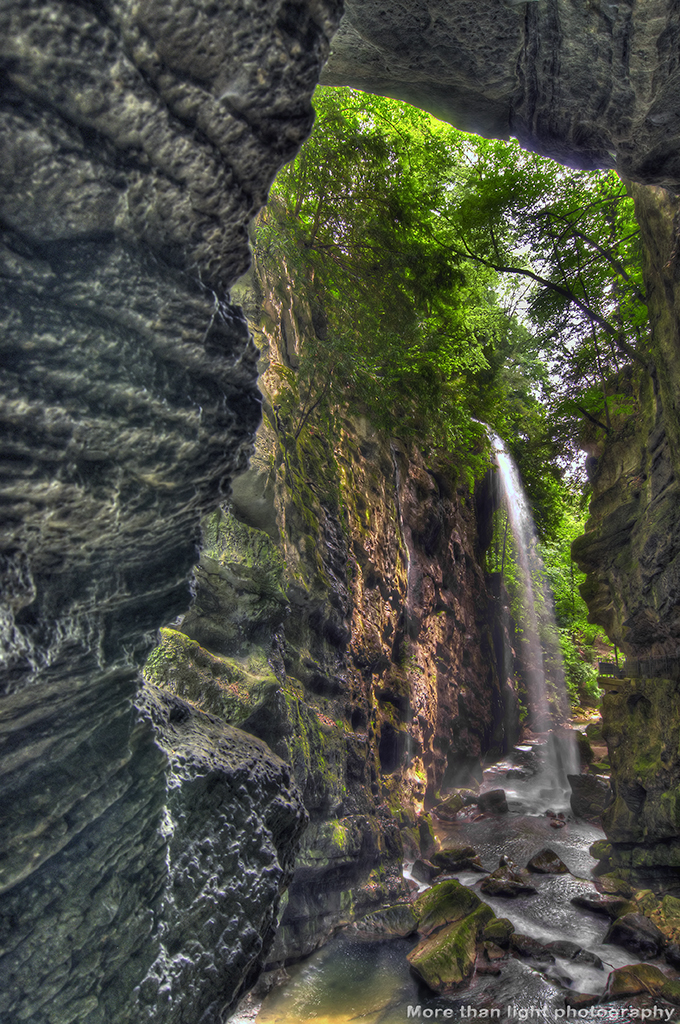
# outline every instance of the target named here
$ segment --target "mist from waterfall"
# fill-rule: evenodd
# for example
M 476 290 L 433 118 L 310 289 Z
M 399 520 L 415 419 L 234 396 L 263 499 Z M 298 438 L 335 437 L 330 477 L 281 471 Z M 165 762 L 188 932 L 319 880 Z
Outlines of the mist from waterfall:
M 568 806 L 570 790 L 567 775 L 579 773 L 579 759 L 575 735 L 563 727 L 569 717 L 569 705 L 552 595 L 547 587 L 545 569 L 538 547 L 533 515 L 516 466 L 503 441 L 495 433 L 489 432 L 497 468 L 497 477 L 500 500 L 507 513 L 509 526 L 516 547 L 519 590 L 519 612 L 516 616 L 516 634 L 521 637 L 529 725 L 534 733 L 548 733 L 542 767 L 535 779 L 535 795 L 546 808 L 560 809 L 558 805 Z

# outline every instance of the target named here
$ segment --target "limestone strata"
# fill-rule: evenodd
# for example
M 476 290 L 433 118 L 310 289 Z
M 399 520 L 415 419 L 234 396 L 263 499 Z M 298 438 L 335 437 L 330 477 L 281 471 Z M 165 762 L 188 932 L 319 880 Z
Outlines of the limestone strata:
M 157 952 L 150 938 L 162 928 L 170 837 L 164 810 L 169 777 L 165 756 L 131 710 L 141 680 L 133 665 L 146 655 L 157 627 L 188 607 L 201 518 L 229 492 L 229 478 L 246 464 L 261 411 L 254 347 L 243 315 L 227 302 L 227 288 L 248 264 L 247 228 L 280 164 L 290 157 L 311 127 L 310 95 L 339 14 L 336 2 L 86 2 L 9 0 L 0 11 L 0 356 L 4 391 L 0 407 L 0 557 L 2 561 L 0 765 L 3 787 L 2 915 L 12 934 L 2 945 L 2 1020 L 127 1021 L 133 993 Z M 265 916 L 241 916 L 242 962 L 255 965 L 260 944 L 270 938 L 276 891 L 286 871 L 261 865 L 269 905 Z M 198 972 L 182 996 L 160 983 L 154 1021 L 177 1019 L 201 997 Z M 210 1000 L 227 1002 L 243 979 L 218 973 L 208 963 Z M 202 909 L 187 903 L 186 940 L 214 911 L 208 899 Z M 174 831 L 191 848 L 202 827 L 195 816 Z M 257 812 L 258 787 L 243 783 Z M 211 814 L 210 800 L 201 796 L 198 805 Z
M 485 752 L 504 748 L 504 697 L 495 664 L 490 596 L 482 569 L 477 517 L 479 503 L 448 466 L 430 466 L 415 446 L 398 445 L 359 419 L 340 419 L 330 435 L 326 424 L 313 416 L 298 434 L 294 412 L 287 416 L 283 364 L 292 370 L 314 327 L 311 308 L 285 277 L 272 280 L 261 270 L 239 287 L 238 296 L 248 311 L 262 355 L 267 411 L 250 469 L 235 481 L 231 505 L 205 519 L 203 552 L 196 573 L 196 600 L 177 628 L 163 631 L 163 642 L 146 664 L 148 678 L 262 738 L 291 765 L 311 817 L 271 960 L 273 964 L 310 952 L 334 927 L 401 893 L 402 839 L 417 851 L 416 815 L 433 801 L 440 788 L 473 781 Z
M 75 1020 L 98 1024 L 120 1019 L 136 1023 L 180 1020 L 189 1007 L 200 1018 L 218 1021 L 256 974 L 273 936 L 280 892 L 288 883 L 305 814 L 287 767 L 260 742 L 170 696 L 148 689 L 141 701 L 142 717 L 129 712 L 110 719 L 100 699 L 102 722 L 91 709 L 92 732 L 62 728 L 61 743 L 47 743 L 50 730 L 72 707 L 54 686 L 39 720 L 34 703 L 26 723 L 46 758 L 41 769 L 23 752 L 25 785 L 14 804 L 3 808 L 21 842 L 4 859 L 16 868 L 2 901 L 0 1014 L 4 1022 L 30 1020 L 38 1024 Z M 101 696 L 101 683 L 112 689 L 121 682 L 111 673 L 96 687 L 81 687 L 80 700 Z
M 345 14 L 322 79 L 329 84 L 346 84 L 408 101 L 452 122 L 460 128 L 493 137 L 516 136 L 522 144 L 561 161 L 585 167 L 614 167 L 641 182 L 680 181 L 680 118 L 676 110 L 680 82 L 676 58 L 680 34 L 680 11 L 666 0 L 583 3 L 572 0 L 555 0 L 545 3 L 492 0 L 454 0 L 406 3 L 394 0 L 347 0 Z
M 611 680 L 607 682 L 603 705 L 603 730 L 610 752 L 614 800 L 603 814 L 603 825 L 611 843 L 606 862 L 608 869 L 616 868 L 622 877 L 658 889 L 676 886 L 680 861 L 680 766 L 678 762 L 680 731 L 677 716 L 679 681 L 656 679 Z

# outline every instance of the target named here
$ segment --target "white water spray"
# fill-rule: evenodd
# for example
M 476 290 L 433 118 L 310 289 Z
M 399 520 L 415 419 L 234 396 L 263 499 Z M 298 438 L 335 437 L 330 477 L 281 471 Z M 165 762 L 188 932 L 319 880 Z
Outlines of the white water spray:
M 491 439 L 498 469 L 499 488 L 517 550 L 521 595 L 522 620 L 516 624 L 521 635 L 524 654 L 527 697 L 531 728 L 538 733 L 549 732 L 543 768 L 536 780 L 541 789 L 540 794 L 553 809 L 558 804 L 568 805 L 569 785 L 566 775 L 578 773 L 578 753 L 575 738 L 571 732 L 560 728 L 568 717 L 568 701 L 552 598 L 546 587 L 544 564 L 538 550 L 532 513 L 516 466 L 501 439 L 491 432 Z M 548 649 L 550 654 L 549 670 L 545 660 Z

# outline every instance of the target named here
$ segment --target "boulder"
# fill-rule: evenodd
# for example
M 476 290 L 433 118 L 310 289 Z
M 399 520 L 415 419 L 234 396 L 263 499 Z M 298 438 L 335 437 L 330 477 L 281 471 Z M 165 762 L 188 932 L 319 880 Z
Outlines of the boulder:
M 480 794 L 477 801 L 479 808 L 483 813 L 498 814 L 507 813 L 508 807 L 505 791 L 502 789 L 496 789 Z
M 488 941 L 503 948 L 507 948 L 514 931 L 514 927 L 508 919 L 502 918 L 493 918 L 486 926 L 483 935 L 483 941 Z
M 527 869 L 531 872 L 542 874 L 562 874 L 569 873 L 569 870 L 555 852 L 549 848 L 544 848 L 532 857 L 527 864 Z
M 454 991 L 462 986 L 473 974 L 477 955 L 478 937 L 493 915 L 493 911 L 481 902 L 474 911 L 460 920 L 441 928 L 437 933 L 419 943 L 409 954 L 407 958 L 412 970 L 430 989 L 441 994 Z
M 597 913 L 605 915 L 613 919 L 618 916 L 622 907 L 629 902 L 622 897 L 610 896 L 595 892 L 590 894 L 573 897 L 570 902 L 575 906 Z
M 609 976 L 607 987 L 607 995 L 609 999 L 623 998 L 645 993 L 658 997 L 676 1005 L 680 1005 L 680 983 L 667 977 L 657 967 L 647 964 L 635 964 L 616 969 Z
M 417 825 L 420 843 L 420 853 L 423 858 L 428 858 L 437 848 L 437 842 L 433 830 L 431 818 L 429 814 L 421 814 L 418 818 Z
M 567 775 L 572 791 L 570 802 L 572 810 L 578 817 L 589 819 L 599 819 L 614 798 L 608 784 L 596 776 L 586 775 Z
M 458 813 L 465 805 L 463 797 L 456 791 L 434 807 L 434 814 L 441 820 L 446 821 L 454 821 Z
M 520 933 L 514 933 L 510 938 L 510 949 L 523 958 L 529 958 L 540 961 L 554 963 L 555 958 L 554 954 L 547 950 L 544 944 L 532 937 L 524 935 Z
M 432 864 L 444 871 L 458 871 L 468 869 L 484 870 L 476 851 L 472 846 L 456 845 L 446 847 L 432 855 L 431 860 Z
M 524 894 L 533 894 L 537 892 L 536 887 L 531 883 L 529 872 L 525 869 L 520 868 L 505 857 L 501 857 L 499 867 L 483 880 L 480 887 L 481 891 L 490 895 L 512 897 Z
M 412 905 L 403 903 L 387 907 L 369 914 L 354 923 L 348 931 L 353 937 L 371 941 L 387 940 L 399 937 L 406 937 L 416 932 L 418 920 Z
M 429 936 L 444 926 L 460 920 L 468 915 L 482 904 L 478 895 L 455 880 L 446 880 L 435 885 L 421 896 L 412 906 L 418 920 L 418 930 L 422 935 Z
M 603 940 L 607 944 L 615 944 L 623 947 L 643 960 L 648 960 L 658 956 L 666 943 L 665 937 L 653 922 L 640 913 L 627 913 L 613 921 Z
M 441 873 L 441 868 L 424 859 L 417 859 L 413 864 L 411 871 L 411 875 L 417 880 L 428 885 L 436 875 Z
M 585 949 L 578 944 L 567 940 L 556 940 L 548 943 L 544 945 L 544 949 L 555 956 L 576 963 L 593 966 L 597 969 L 603 969 L 603 962 L 598 956 L 590 951 Z

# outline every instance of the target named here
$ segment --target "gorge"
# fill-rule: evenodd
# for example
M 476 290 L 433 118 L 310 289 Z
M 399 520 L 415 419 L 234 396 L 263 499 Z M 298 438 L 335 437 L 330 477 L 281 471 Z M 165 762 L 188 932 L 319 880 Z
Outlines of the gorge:
M 678 602 L 678 239 L 680 10 L 673 0 L 582 4 L 569 0 L 424 4 L 346 3 L 299 2 L 11 1 L 0 10 L 2 75 L 3 496 L 2 869 L 1 1018 L 9 1022 L 216 1021 L 226 1016 L 264 965 L 307 952 L 342 919 L 398 895 L 403 839 L 416 822 L 400 804 L 403 787 L 430 804 L 443 783 L 469 785 L 484 754 L 511 741 L 496 725 L 513 698 L 497 670 L 491 593 L 480 569 L 484 508 L 414 450 L 387 443 L 366 422 L 347 423 L 343 459 L 306 448 L 288 468 L 299 496 L 267 490 L 273 427 L 252 455 L 263 402 L 257 387 L 257 353 L 244 314 L 227 293 L 248 267 L 248 228 L 281 164 L 292 157 L 312 126 L 310 97 L 318 79 L 404 98 L 489 136 L 516 136 L 523 144 L 580 167 L 615 167 L 630 179 L 644 242 L 651 337 L 646 365 L 631 385 L 637 410 L 591 446 L 592 523 L 575 548 L 592 616 L 633 663 L 678 656 Z M 605 727 L 614 769 L 615 799 L 606 815 L 606 864 L 657 890 L 678 872 L 679 845 L 677 680 L 613 679 L 605 697 Z M 284 288 L 262 295 L 252 325 L 293 356 L 301 322 L 315 319 Z M 276 946 L 273 932 L 308 813 L 301 863 L 311 888 L 293 880 Z M 144 692 L 140 671 L 161 627 L 178 660 L 152 659 Z M 233 590 L 259 600 L 259 618 L 244 632 Z M 284 561 L 271 548 L 273 515 L 290 523 Z M 208 527 L 191 608 L 190 580 L 206 515 Z M 338 495 L 354 495 L 346 537 Z M 276 645 L 287 601 L 286 651 Z M 234 477 L 232 520 L 221 508 Z M 326 899 L 310 907 L 315 879 Z M 238 537 L 247 554 L 234 558 L 229 547 Z M 223 721 L 225 699 L 236 726 Z

